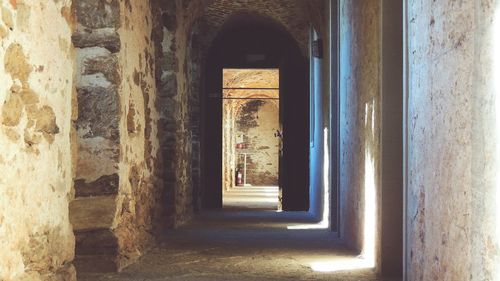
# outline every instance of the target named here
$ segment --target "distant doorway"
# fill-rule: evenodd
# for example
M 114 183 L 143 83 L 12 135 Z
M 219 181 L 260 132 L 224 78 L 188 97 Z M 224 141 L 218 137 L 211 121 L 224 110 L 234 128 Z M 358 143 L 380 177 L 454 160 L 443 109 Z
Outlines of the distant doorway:
M 238 69 L 224 68 L 223 72 L 222 133 L 222 182 L 223 204 L 224 208 L 278 210 L 280 206 L 278 198 L 279 188 L 279 162 L 281 142 L 281 132 L 279 108 L 279 69 Z

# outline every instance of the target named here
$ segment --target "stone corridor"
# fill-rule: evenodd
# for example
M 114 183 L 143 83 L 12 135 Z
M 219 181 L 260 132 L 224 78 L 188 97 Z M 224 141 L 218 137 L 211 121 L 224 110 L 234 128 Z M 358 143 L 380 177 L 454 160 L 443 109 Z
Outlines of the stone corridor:
M 297 280 L 500 281 L 500 0 L 41 0 L 0 0 L 0 281 Z M 238 182 L 242 169 L 248 182 Z

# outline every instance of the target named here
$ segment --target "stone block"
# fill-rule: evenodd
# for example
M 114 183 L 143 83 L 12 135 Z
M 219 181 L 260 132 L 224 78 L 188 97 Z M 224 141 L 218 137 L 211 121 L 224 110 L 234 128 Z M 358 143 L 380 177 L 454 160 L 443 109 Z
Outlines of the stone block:
M 111 230 L 107 229 L 99 229 L 101 230 L 83 231 L 78 231 L 75 233 L 76 241 L 76 256 L 87 255 L 114 255 L 118 254 L 119 245 L 118 240 L 115 234 Z
M 108 55 L 89 57 L 85 58 L 82 66 L 81 73 L 83 75 L 90 75 L 98 73 L 102 73 L 106 78 L 107 80 L 116 85 L 121 84 L 121 79 L 119 71 L 118 63 L 118 59 L 116 54 L 108 54 Z
M 76 16 L 78 23 L 88 28 L 92 28 L 119 27 L 120 19 L 120 12 L 119 1 L 117 0 L 104 1 L 100 0 L 80 0 L 75 2 L 76 10 Z
M 119 100 L 117 90 L 114 85 L 106 85 L 106 87 L 102 86 L 91 86 L 81 87 L 77 89 L 78 95 L 78 109 L 79 115 L 76 124 L 77 130 L 86 132 L 84 137 L 89 138 L 99 136 L 104 138 L 118 141 L 119 135 Z
M 118 34 L 115 29 L 109 28 L 104 29 L 90 30 L 76 30 L 72 37 L 72 41 L 75 47 L 79 48 L 96 47 L 102 47 L 107 49 L 111 52 L 114 53 L 118 52 L 121 48 L 121 42 Z
M 161 82 L 161 86 L 160 90 L 158 94 L 161 97 L 172 97 L 177 95 L 177 78 L 175 73 L 168 73 L 170 74 L 166 74 L 162 75 Z
M 70 221 L 72 224 L 75 231 L 107 229 L 111 228 L 114 220 L 117 206 L 116 200 L 116 196 L 101 196 L 99 197 L 90 197 L 78 198 L 72 201 L 69 206 L 70 212 Z
M 78 197 L 103 196 L 106 195 L 115 195 L 118 193 L 119 181 L 119 177 L 116 173 L 112 175 L 107 175 L 101 177 L 95 181 L 91 182 L 87 182 L 82 179 L 75 180 L 75 196 Z

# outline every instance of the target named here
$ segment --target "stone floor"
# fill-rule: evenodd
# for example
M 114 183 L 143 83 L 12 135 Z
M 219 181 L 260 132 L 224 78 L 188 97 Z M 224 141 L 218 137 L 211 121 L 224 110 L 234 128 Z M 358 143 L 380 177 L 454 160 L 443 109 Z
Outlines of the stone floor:
M 225 192 L 223 196 L 223 204 L 224 208 L 231 208 L 259 210 L 277 210 L 278 206 L 278 196 L 279 190 L 278 186 L 246 186 L 242 187 L 238 186 L 233 188 L 229 191 Z
M 244 192 L 238 189 L 233 191 L 232 200 L 225 200 L 225 207 L 222 211 L 208 212 L 200 215 L 190 224 L 178 229 L 168 231 L 159 245 L 141 258 L 138 262 L 119 273 L 107 274 L 78 274 L 78 281 L 149 281 L 172 280 L 331 280 L 378 280 L 370 269 L 362 269 L 363 261 L 341 245 L 330 231 L 315 224 L 307 213 L 295 212 L 277 212 L 273 210 L 264 210 L 261 204 L 258 210 L 250 209 L 243 205 L 246 200 L 238 200 L 237 196 L 246 197 L 253 192 Z M 268 207 L 274 208 L 276 203 L 268 202 Z M 321 272 L 327 270 L 335 272 Z

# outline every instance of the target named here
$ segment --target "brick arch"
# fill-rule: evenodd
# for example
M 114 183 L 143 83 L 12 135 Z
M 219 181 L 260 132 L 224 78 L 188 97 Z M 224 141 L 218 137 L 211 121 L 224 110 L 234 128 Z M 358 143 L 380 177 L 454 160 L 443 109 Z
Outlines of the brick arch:
M 234 1 L 228 0 L 214 0 L 205 7 L 203 15 L 194 24 L 193 28 L 197 33 L 202 34 L 200 40 L 205 47 L 210 46 L 219 32 L 227 26 L 230 26 L 232 21 L 243 16 L 253 16 L 254 19 L 264 20 L 274 22 L 274 26 L 279 26 L 291 36 L 297 43 L 304 54 L 306 54 L 310 20 L 308 14 L 304 12 L 304 5 L 303 1 L 290 0 L 278 1 L 254 0 L 253 1 L 239 0 Z

